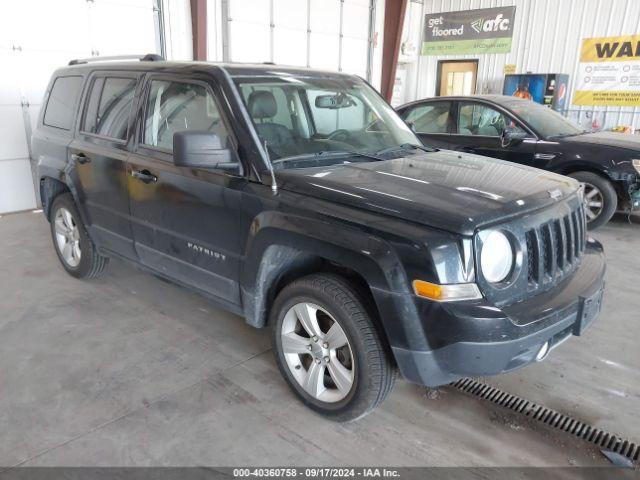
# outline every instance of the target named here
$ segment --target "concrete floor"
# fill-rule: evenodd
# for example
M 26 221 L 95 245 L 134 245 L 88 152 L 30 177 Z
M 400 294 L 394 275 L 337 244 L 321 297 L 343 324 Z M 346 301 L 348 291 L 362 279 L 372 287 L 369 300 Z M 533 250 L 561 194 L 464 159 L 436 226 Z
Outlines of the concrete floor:
M 0 466 L 27 465 L 217 465 L 397 465 L 448 466 L 605 465 L 609 463 L 591 446 L 448 388 L 429 391 L 399 380 L 394 392 L 375 413 L 354 424 L 340 425 L 323 420 L 297 402 L 279 375 L 269 350 L 269 332 L 252 329 L 236 316 L 213 308 L 205 299 L 114 260 L 101 278 L 89 282 L 74 279 L 64 273 L 51 246 L 48 225 L 41 214 L 24 213 L 0 217 L 0 442 Z M 637 323 L 639 319 L 640 225 L 629 226 L 620 219 L 594 235 L 604 242 L 608 255 L 607 292 L 602 316 L 583 338 L 573 338 L 544 362 L 488 382 L 637 441 L 640 437 L 640 417 L 636 414 L 640 391 L 640 360 Z

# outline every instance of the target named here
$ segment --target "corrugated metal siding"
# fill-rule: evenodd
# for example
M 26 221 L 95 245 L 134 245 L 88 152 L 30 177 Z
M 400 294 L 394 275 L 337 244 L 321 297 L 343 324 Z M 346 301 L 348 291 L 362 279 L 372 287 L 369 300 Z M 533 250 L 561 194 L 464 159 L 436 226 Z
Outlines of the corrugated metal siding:
M 566 73 L 570 75 L 570 84 L 566 115 L 584 125 L 591 124 L 592 115 L 596 115 L 603 127 L 634 124 L 640 129 L 640 107 L 580 107 L 572 105 L 575 80 L 578 72 L 580 47 L 583 38 L 635 34 L 640 33 L 640 0 L 424 0 L 422 9 L 411 8 L 411 15 L 421 11 L 421 18 L 430 13 L 516 5 L 516 22 L 511 53 L 505 54 L 470 55 L 419 57 L 408 69 L 407 88 L 404 95 L 406 101 L 433 96 L 435 92 L 438 60 L 464 59 L 479 59 L 477 93 L 502 93 L 504 64 L 515 64 L 517 73 L 531 72 L 536 73 Z M 419 46 L 422 40 L 415 37 L 415 41 Z

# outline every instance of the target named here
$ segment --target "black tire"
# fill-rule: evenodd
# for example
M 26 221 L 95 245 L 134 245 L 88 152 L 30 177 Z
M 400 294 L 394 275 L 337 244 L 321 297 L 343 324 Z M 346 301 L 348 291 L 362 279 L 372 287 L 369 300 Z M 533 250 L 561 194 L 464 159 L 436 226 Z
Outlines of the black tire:
M 602 207 L 594 218 L 587 217 L 587 226 L 590 231 L 598 228 L 607 223 L 613 216 L 617 209 L 618 200 L 616 192 L 610 181 L 598 174 L 586 171 L 580 171 L 578 172 L 570 173 L 569 176 L 585 184 L 587 188 L 590 186 L 594 187 L 599 191 L 602 198 Z
M 383 343 L 356 289 L 344 278 L 331 274 L 314 274 L 294 281 L 284 288 L 277 297 L 270 312 L 269 322 L 272 327 L 272 341 L 275 358 L 280 371 L 292 390 L 304 404 L 315 411 L 332 420 L 342 422 L 359 419 L 374 410 L 386 397 L 392 389 L 396 378 L 396 370 L 392 363 Z M 283 353 L 281 332 L 285 316 L 293 306 L 302 302 L 313 303 L 326 311 L 345 332 L 352 357 L 353 382 L 348 394 L 341 400 L 334 402 L 321 401 L 308 393 L 294 377 Z
M 83 223 L 70 193 L 64 193 L 57 196 L 53 201 L 50 212 L 50 227 L 54 248 L 63 267 L 72 277 L 87 279 L 94 278 L 103 271 L 108 262 L 108 258 L 99 254 L 94 244 L 90 238 Z M 66 209 L 71 215 L 74 223 L 78 228 L 79 246 L 81 252 L 79 264 L 75 265 L 70 265 L 65 259 L 60 249 L 56 236 L 55 220 L 58 212 L 62 208 Z

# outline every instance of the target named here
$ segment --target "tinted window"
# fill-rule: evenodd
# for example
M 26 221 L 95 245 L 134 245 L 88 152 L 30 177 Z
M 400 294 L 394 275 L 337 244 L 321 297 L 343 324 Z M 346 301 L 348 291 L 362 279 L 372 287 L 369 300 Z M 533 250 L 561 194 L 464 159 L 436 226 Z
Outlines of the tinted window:
M 458 117 L 458 133 L 464 135 L 493 136 L 500 136 L 507 125 L 511 125 L 511 120 L 500 112 L 488 106 L 479 103 L 461 102 Z
M 293 129 L 292 117 L 294 106 L 289 104 L 287 97 L 283 88 L 279 86 L 254 86 L 246 85 L 241 88 L 244 98 L 249 98 L 253 92 L 267 91 L 272 94 L 276 105 L 275 113 L 272 117 L 266 118 L 261 118 L 260 120 L 278 124 L 283 126 L 289 129 Z
M 348 106 L 345 108 L 335 109 L 319 108 L 316 104 L 316 97 L 329 94 L 334 96 L 338 92 L 328 92 L 325 90 L 308 90 L 307 93 L 311 110 L 315 124 L 317 133 L 327 135 L 339 129 L 354 130 L 364 130 L 371 121 L 367 121 L 368 117 L 374 119 L 373 115 L 369 116 L 370 111 L 366 110 L 362 100 L 354 96 L 348 96 Z
M 507 105 L 516 115 L 535 130 L 545 137 L 551 137 L 574 136 L 584 133 L 584 129 L 579 128 L 563 116 L 547 107 L 538 104 L 533 102 L 514 102 Z
M 318 152 L 332 152 L 332 157 L 325 162 L 342 163 L 353 152 L 368 152 L 373 153 L 408 143 L 419 143 L 413 132 L 379 95 L 363 81 L 354 77 L 330 77 L 286 74 L 280 77 L 274 75 L 267 78 L 256 77 L 251 79 L 241 76 L 235 80 L 261 142 L 266 143 L 271 159 L 283 159 L 278 168 L 297 168 L 317 161 Z M 283 93 L 286 103 L 279 102 L 279 90 Z M 365 157 L 360 156 L 357 161 L 365 161 Z M 286 158 L 294 158 L 290 163 Z
M 212 131 L 218 135 L 222 144 L 226 144 L 228 133 L 220 117 L 219 110 L 212 96 L 204 86 L 180 82 L 153 80 L 151 84 L 150 94 L 146 108 L 145 125 L 143 136 L 143 143 L 156 147 L 173 150 L 173 134 L 182 131 Z
M 450 112 L 451 102 L 435 102 L 417 106 L 409 109 L 403 114 L 405 121 L 413 123 L 415 132 L 424 134 L 435 133 L 448 133 L 450 117 Z
M 43 121 L 45 125 L 67 130 L 70 130 L 73 122 L 75 104 L 81 89 L 83 80 L 81 76 L 71 76 L 67 77 L 58 77 L 55 81 L 51 90 L 47 104 Z
M 116 139 L 126 139 L 128 131 L 128 122 L 135 91 L 137 80 L 129 78 L 107 78 L 96 78 L 93 83 L 88 101 L 82 131 Z

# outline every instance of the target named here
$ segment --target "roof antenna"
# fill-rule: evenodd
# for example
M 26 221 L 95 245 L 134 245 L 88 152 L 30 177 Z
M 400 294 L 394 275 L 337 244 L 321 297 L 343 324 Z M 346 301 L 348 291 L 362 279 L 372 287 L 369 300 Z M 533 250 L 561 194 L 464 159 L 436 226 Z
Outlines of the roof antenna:
M 265 139 L 264 143 L 264 147 L 267 159 L 267 164 L 271 177 L 272 185 L 271 183 L 271 188 L 273 195 L 277 195 L 278 191 L 278 189 L 274 172 L 273 166 L 271 162 L 270 155 L 269 155 L 267 142 Z

